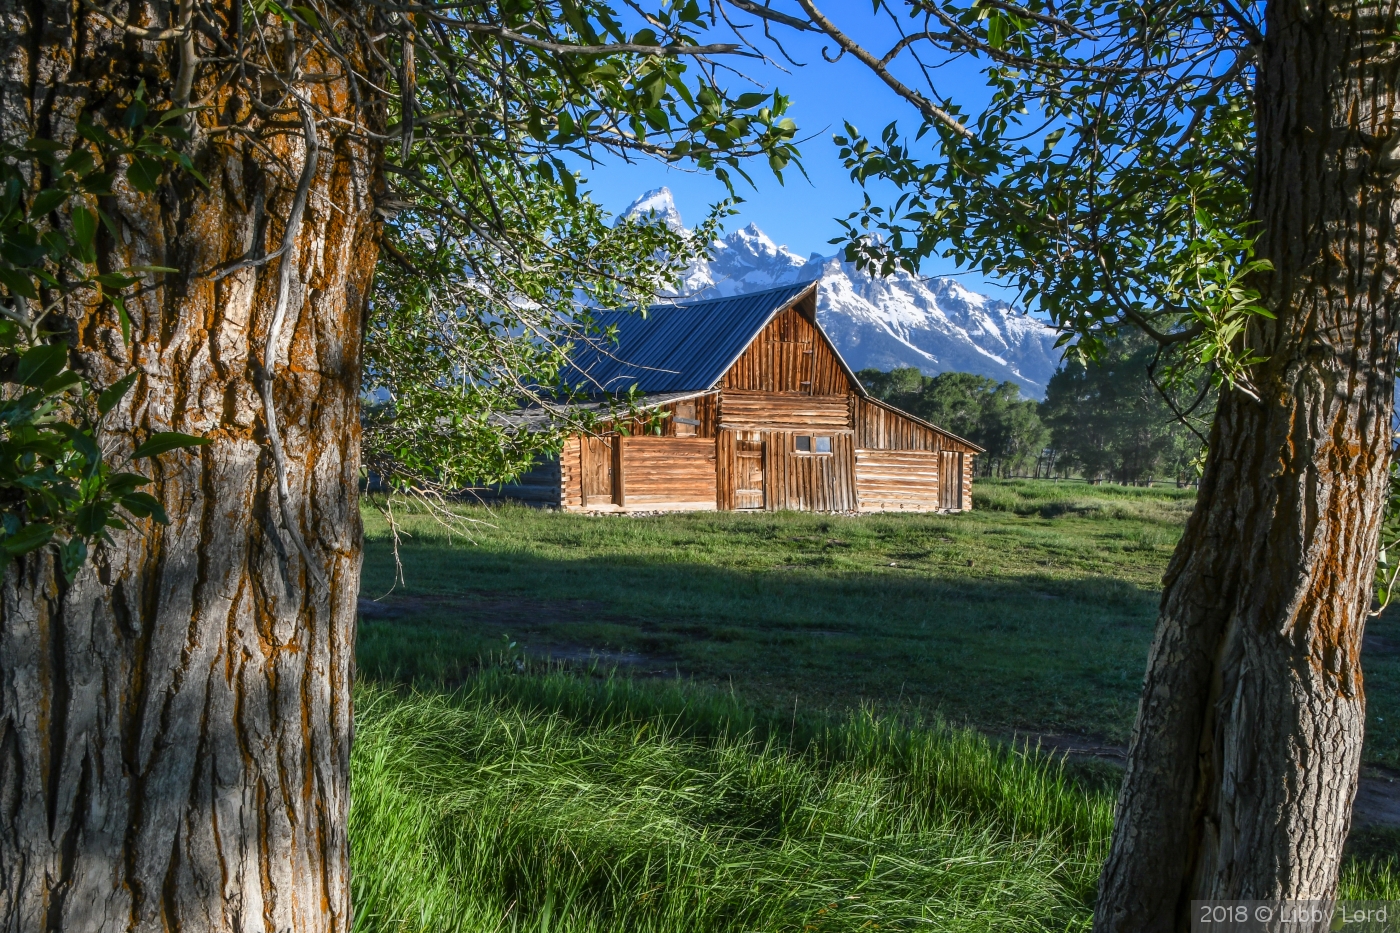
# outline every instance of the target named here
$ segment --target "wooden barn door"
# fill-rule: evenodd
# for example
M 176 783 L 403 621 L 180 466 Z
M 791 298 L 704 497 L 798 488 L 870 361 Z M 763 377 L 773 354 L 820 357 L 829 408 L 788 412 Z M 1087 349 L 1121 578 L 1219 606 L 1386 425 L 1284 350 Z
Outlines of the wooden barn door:
M 584 507 L 615 504 L 614 484 L 614 450 L 615 438 L 583 436 L 582 441 L 582 497 Z
M 962 509 L 963 465 L 963 453 L 943 450 L 941 457 L 939 476 L 940 508 L 946 510 L 958 510 Z
M 765 509 L 764 478 L 765 444 L 762 435 L 756 432 L 739 432 L 734 439 L 735 477 L 734 509 Z

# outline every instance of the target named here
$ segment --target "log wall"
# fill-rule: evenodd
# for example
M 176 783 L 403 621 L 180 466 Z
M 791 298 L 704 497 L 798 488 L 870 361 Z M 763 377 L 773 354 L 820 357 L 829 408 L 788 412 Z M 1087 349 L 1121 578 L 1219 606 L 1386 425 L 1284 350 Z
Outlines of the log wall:
M 560 455 L 561 484 L 560 507 L 567 510 L 581 509 L 583 504 L 582 485 L 582 439 L 579 435 L 567 438 Z
M 855 454 L 856 484 L 861 511 L 937 511 L 940 507 L 940 452 L 921 450 L 886 450 L 856 449 Z
M 700 438 L 640 436 L 621 438 L 622 508 L 628 511 L 715 510 L 717 501 L 716 472 L 716 445 L 713 438 Z
M 763 509 L 768 511 L 789 510 L 816 511 L 855 511 L 858 503 L 855 476 L 855 451 L 853 434 L 849 430 L 821 429 L 745 431 L 722 427 L 717 442 L 718 507 L 722 510 L 736 509 L 735 486 L 738 467 L 735 449 L 737 438 L 758 436 L 763 445 Z M 832 450 L 829 454 L 798 452 L 794 439 L 800 434 L 811 434 L 830 437 Z
M 852 418 L 859 448 L 873 450 L 954 450 L 968 454 L 977 454 L 977 449 L 952 435 L 923 424 L 897 409 L 876 401 L 851 395 Z
M 562 476 L 560 456 L 554 455 L 540 458 L 513 483 L 495 485 L 487 487 L 469 489 L 464 492 L 468 498 L 474 497 L 483 502 L 514 501 L 545 507 L 558 507 L 561 503 Z
M 855 481 L 854 437 L 849 430 L 830 433 L 832 450 L 830 454 L 820 454 L 797 452 L 794 438 L 804 431 L 765 431 L 767 461 L 765 468 L 765 507 L 769 510 L 836 511 L 855 511 L 858 502 Z
M 784 430 L 801 433 L 806 429 L 808 433 L 847 430 L 851 429 L 851 412 L 848 398 L 843 395 L 818 395 L 730 390 L 720 396 L 717 418 L 719 427 L 771 430 Z
M 918 511 L 937 511 L 943 508 L 941 492 L 941 460 L 943 452 L 962 453 L 962 476 L 948 478 L 960 486 L 962 496 L 949 500 L 961 503 L 953 508 L 970 509 L 973 464 L 977 449 L 952 435 L 923 424 L 902 412 L 873 400 L 851 396 L 851 406 L 856 445 L 856 482 L 861 511 L 913 510 Z
M 611 427 L 627 436 L 694 437 L 714 438 L 717 427 L 718 392 L 660 406 L 653 410 L 662 417 L 641 417 L 624 420 Z M 679 415 L 701 423 L 697 425 L 682 425 L 674 420 Z

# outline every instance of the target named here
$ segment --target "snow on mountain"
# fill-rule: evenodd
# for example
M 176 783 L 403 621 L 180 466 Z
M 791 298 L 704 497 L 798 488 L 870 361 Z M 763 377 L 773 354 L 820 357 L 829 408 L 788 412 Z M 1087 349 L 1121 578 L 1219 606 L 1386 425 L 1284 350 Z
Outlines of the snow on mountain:
M 1018 383 L 1028 397 L 1042 398 L 1048 381 L 1058 365 L 1059 353 L 1053 347 L 1057 334 L 1045 324 L 1003 302 L 972 292 L 949 277 L 923 278 L 900 272 L 886 278 L 872 277 L 837 256 L 803 258 L 774 242 L 752 223 L 713 243 L 713 259 L 693 264 L 682 280 L 680 294 L 697 297 L 726 297 L 819 278 L 818 315 L 822 325 L 852 369 L 912 366 L 931 376 L 946 371 L 964 371 Z M 647 192 L 624 211 L 624 216 L 652 216 L 679 230 L 683 221 L 667 188 Z
M 683 230 L 684 226 L 679 212 L 675 205 L 672 194 L 666 186 L 646 192 L 638 198 L 623 212 L 622 217 L 653 222 L 661 222 L 673 230 Z

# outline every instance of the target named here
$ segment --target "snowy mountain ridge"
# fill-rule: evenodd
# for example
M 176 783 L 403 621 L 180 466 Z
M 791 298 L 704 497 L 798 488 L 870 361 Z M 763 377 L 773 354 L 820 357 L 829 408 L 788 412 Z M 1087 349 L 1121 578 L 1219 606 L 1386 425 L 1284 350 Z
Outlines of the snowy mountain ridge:
M 888 278 L 872 277 L 839 257 L 814 254 L 805 258 L 777 244 L 752 223 L 713 243 L 713 259 L 694 263 L 683 278 L 680 294 L 690 297 L 727 297 L 820 278 L 817 316 L 852 369 L 912 366 L 929 375 L 947 371 L 963 371 L 1017 383 L 1028 397 L 1041 398 L 1060 357 L 1054 346 L 1057 335 L 1051 328 L 1008 304 L 970 291 L 951 277 L 920 278 L 901 271 Z M 624 211 L 622 216 L 655 218 L 678 230 L 684 227 L 670 191 L 664 187 L 646 192 Z

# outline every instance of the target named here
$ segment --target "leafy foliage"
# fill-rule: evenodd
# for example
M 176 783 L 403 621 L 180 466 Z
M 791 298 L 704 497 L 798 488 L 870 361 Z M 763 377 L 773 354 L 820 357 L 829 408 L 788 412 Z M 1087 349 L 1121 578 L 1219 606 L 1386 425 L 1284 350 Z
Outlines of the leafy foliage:
M 69 148 L 42 138 L 0 147 L 0 405 L 0 564 L 55 542 L 65 574 L 71 577 L 86 559 L 89 545 L 134 520 L 168 521 L 159 500 L 139 488 L 151 482 L 143 475 L 116 468 L 97 440 L 101 422 L 131 389 L 137 378 L 134 373 L 99 391 L 70 365 L 63 313 L 74 299 L 108 301 L 117 309 L 126 336 L 130 332 L 122 292 L 163 269 L 145 268 L 101 272 L 94 242 L 99 223 L 113 226 L 97 199 L 111 194 L 115 167 L 124 161 L 128 183 L 142 191 L 155 184 L 170 162 L 193 171 L 188 159 L 165 144 L 186 134 L 176 121 L 181 111 L 150 112 L 139 87 L 116 128 L 104 128 L 85 118 L 79 124 L 81 139 Z M 150 436 L 125 461 L 154 457 L 168 450 L 205 443 L 202 439 L 167 431 Z
M 487 167 L 495 179 L 490 190 L 515 234 L 509 251 L 483 248 L 471 230 L 444 217 L 414 211 L 398 218 L 391 261 L 383 262 L 366 339 L 364 380 L 368 402 L 363 443 L 364 460 L 381 484 L 400 492 L 455 489 L 507 480 L 527 468 L 537 453 L 557 446 L 566 430 L 590 426 L 589 410 L 575 405 L 582 393 L 562 383 L 571 348 L 584 341 L 609 341 L 613 336 L 594 327 L 592 311 L 595 307 L 647 306 L 714 237 L 713 221 L 688 234 L 629 219 L 611 227 L 604 212 L 583 194 L 570 192 L 556 179 L 513 172 L 509 162 Z M 539 416 L 526 424 L 519 417 L 522 404 L 533 406 Z
M 731 95 L 720 84 L 709 56 L 735 49 L 716 45 L 699 55 L 698 37 L 715 23 L 693 0 L 662 4 L 632 31 L 608 4 L 562 1 L 465 9 L 446 6 L 412 14 L 388 39 L 399 66 L 393 76 L 391 134 L 400 142 L 388 168 L 400 211 L 389 227 L 366 338 L 364 459 L 370 470 L 392 490 L 430 494 L 508 479 L 525 469 L 538 453 L 557 447 L 565 427 L 588 429 L 590 417 L 560 380 L 572 345 L 612 339 L 594 327 L 594 309 L 646 306 L 672 287 L 687 263 L 708 248 L 727 204 L 691 235 L 642 220 L 611 225 L 570 165 L 607 153 L 649 156 L 709 171 L 728 183 L 745 174 L 745 160 L 759 156 L 779 178 L 796 154 L 786 98 L 778 92 Z M 523 405 L 537 409 L 527 428 L 518 416 Z
M 1244 323 L 1266 311 L 1249 281 L 1267 266 L 1253 257 L 1247 217 L 1253 164 L 1252 68 L 1261 30 L 1254 7 L 1222 14 L 1190 4 L 1029 4 L 1024 7 L 878 2 L 876 8 L 894 19 L 905 14 L 926 30 L 906 45 L 937 60 L 967 54 L 984 63 L 989 101 L 972 120 L 956 102 L 944 102 L 955 121 L 932 119 L 927 112 L 912 140 L 892 124 L 873 139 L 849 124 L 837 141 L 855 181 L 892 180 L 902 193 L 888 209 L 868 201 L 846 221 L 847 255 L 869 266 L 916 265 L 937 252 L 1009 282 L 1067 333 L 1077 352 L 1093 358 L 1119 327 L 1127 324 L 1181 349 L 1188 361 L 1209 363 L 1220 378 L 1246 384 L 1251 355 L 1242 343 Z M 933 133 L 932 153 L 918 142 Z

